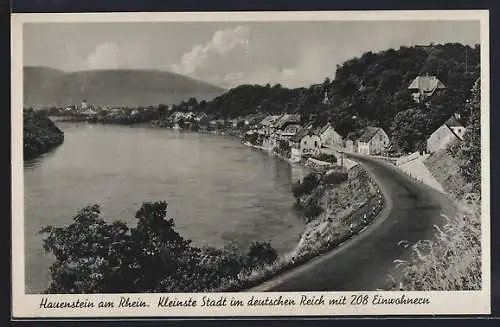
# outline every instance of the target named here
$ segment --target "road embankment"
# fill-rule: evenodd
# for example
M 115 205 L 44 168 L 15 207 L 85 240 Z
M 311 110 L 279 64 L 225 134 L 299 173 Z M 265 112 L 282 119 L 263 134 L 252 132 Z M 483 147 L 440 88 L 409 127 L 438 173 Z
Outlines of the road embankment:
M 351 155 L 349 156 L 361 163 L 374 178 L 386 200 L 384 208 L 373 222 L 363 232 L 341 244 L 332 250 L 296 268 L 278 276 L 250 290 L 257 291 L 364 291 L 390 288 L 404 276 L 395 266 L 394 260 L 409 258 L 412 254 L 412 250 L 408 245 L 423 239 L 431 239 L 434 235 L 434 225 L 440 226 L 443 222 L 442 214 L 452 215 L 456 209 L 452 201 L 448 197 L 434 189 L 413 180 L 392 165 L 383 161 L 361 156 Z
M 296 248 L 273 264 L 260 270 L 246 283 L 245 287 L 231 290 L 265 291 L 283 276 L 298 271 L 304 266 L 308 266 L 333 249 L 342 245 L 366 230 L 370 224 L 374 222 L 379 213 L 384 207 L 385 201 L 377 184 L 366 170 L 358 165 L 349 171 L 349 178 L 339 183 L 332 181 L 332 176 L 325 172 L 316 181 L 312 189 L 299 197 L 298 202 L 309 205 L 313 204 L 321 206 L 321 213 L 309 219 L 306 229 L 302 235 Z

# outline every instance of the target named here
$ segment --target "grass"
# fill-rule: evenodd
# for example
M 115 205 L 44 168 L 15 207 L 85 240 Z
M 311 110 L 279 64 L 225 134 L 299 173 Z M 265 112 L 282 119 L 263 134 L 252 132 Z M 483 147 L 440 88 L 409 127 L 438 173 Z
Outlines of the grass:
M 459 175 L 458 166 L 452 156 L 445 151 L 441 151 L 428 158 L 426 164 L 433 175 L 443 186 L 446 191 L 452 196 L 459 212 L 454 217 L 446 217 L 446 222 L 442 228 L 435 226 L 435 238 L 431 240 L 421 240 L 412 245 L 412 257 L 409 261 L 395 260 L 396 266 L 402 269 L 403 277 L 399 285 L 393 285 L 395 289 L 410 291 L 431 290 L 451 291 L 456 290 L 481 290 L 481 224 L 479 195 L 473 196 L 466 191 L 470 188 Z
M 460 198 L 467 192 L 467 186 L 460 173 L 459 167 L 455 159 L 445 150 L 434 153 L 425 160 L 424 163 L 434 177 L 442 186 L 445 191 L 451 194 L 455 195 L 455 197 Z
M 478 203 L 467 203 L 463 201 L 459 203 L 459 215 L 447 219 L 447 223 L 441 228 L 436 227 L 436 236 L 434 240 L 421 240 L 413 245 L 413 257 L 410 263 L 401 261 L 397 263 L 403 267 L 404 276 L 399 287 L 403 290 L 440 290 L 444 291 L 461 290 L 481 290 L 481 246 L 480 237 L 481 233 Z

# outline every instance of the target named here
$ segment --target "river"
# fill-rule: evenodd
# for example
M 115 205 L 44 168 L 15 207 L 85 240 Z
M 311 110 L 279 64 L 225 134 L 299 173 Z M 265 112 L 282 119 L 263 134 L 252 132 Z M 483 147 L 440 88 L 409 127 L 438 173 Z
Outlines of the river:
M 135 225 L 135 214 L 142 202 L 164 200 L 168 202 L 167 216 L 174 218 L 178 232 L 198 245 L 206 244 L 219 247 L 230 241 L 237 241 L 244 247 L 254 240 L 269 241 L 282 255 L 296 245 L 305 225 L 293 208 L 294 200 L 291 190 L 292 180 L 305 172 L 261 151 L 246 147 L 233 137 L 208 134 L 188 133 L 142 126 L 91 125 L 84 123 L 57 122 L 58 126 L 65 132 L 65 141 L 60 147 L 36 159 L 24 162 L 25 252 L 25 284 L 27 293 L 39 293 L 47 287 L 50 280 L 48 269 L 54 258 L 42 249 L 42 236 L 37 232 L 45 225 L 61 226 L 70 223 L 77 211 L 87 205 L 96 203 L 101 205 L 102 215 L 109 221 L 120 219 L 131 226 Z

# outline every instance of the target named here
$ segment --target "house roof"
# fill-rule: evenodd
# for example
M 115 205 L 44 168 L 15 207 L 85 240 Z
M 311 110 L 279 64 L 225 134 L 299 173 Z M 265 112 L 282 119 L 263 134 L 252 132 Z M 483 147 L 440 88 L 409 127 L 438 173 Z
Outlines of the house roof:
M 308 124 L 304 126 L 304 129 L 311 130 L 313 126 L 313 122 L 309 122 Z
M 320 129 L 320 133 L 324 133 L 331 125 L 328 123 L 326 124 L 322 127 Z
M 377 132 L 382 129 L 379 127 L 375 127 L 369 126 L 364 129 L 362 134 L 358 140 L 360 142 L 369 142 L 377 133 Z
M 313 135 L 314 133 L 309 130 L 302 128 L 304 129 L 300 129 L 290 140 L 294 142 L 300 142 L 302 138 L 308 135 Z
M 456 133 L 455 132 L 451 127 L 445 124 L 444 126 L 452 133 L 450 134 L 453 134 L 457 139 L 462 140 L 463 140 L 463 137 L 460 136 Z
M 463 125 L 459 122 L 455 116 L 451 116 L 444 124 L 449 127 L 463 127 Z
M 330 127 L 335 130 L 332 124 L 328 123 L 326 124 L 320 129 L 320 133 L 323 133 Z
M 447 87 L 435 76 L 417 76 L 412 82 L 408 88 L 408 89 L 413 90 L 418 90 L 422 92 L 432 92 L 437 89 L 443 89 Z
M 260 122 L 260 124 L 265 126 L 269 126 L 275 123 L 277 119 L 279 119 L 280 116 L 276 115 L 270 115 L 266 117 Z
M 287 123 L 300 123 L 300 115 L 298 114 L 284 114 L 284 115 L 279 118 L 279 119 L 275 124 L 275 126 L 279 129 L 283 128 L 283 126 Z

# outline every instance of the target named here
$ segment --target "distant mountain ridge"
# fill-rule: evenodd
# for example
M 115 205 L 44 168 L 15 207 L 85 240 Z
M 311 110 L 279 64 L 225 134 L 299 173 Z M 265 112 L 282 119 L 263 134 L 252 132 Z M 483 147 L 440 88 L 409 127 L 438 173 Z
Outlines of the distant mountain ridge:
M 41 66 L 27 66 L 23 68 L 24 107 L 53 106 L 60 107 L 73 104 L 78 104 L 85 100 L 90 104 L 101 106 L 124 106 L 128 107 L 178 103 L 191 97 L 209 100 L 227 91 L 220 87 L 184 76 L 166 71 L 152 70 L 127 70 L 123 69 L 107 70 L 94 70 L 70 72 L 66 72 L 52 68 Z

